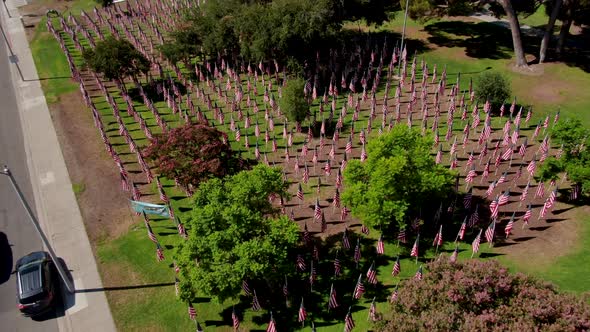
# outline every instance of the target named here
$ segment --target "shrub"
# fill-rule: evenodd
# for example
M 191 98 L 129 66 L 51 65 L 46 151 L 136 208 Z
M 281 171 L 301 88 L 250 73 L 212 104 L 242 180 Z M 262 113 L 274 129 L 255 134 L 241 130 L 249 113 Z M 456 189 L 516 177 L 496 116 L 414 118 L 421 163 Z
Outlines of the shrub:
M 475 95 L 477 100 L 480 104 L 485 103 L 487 99 L 492 105 L 496 107 L 504 103 L 510 98 L 511 94 L 510 82 L 500 73 L 492 71 L 486 71 L 479 75 L 476 81 L 475 88 Z
M 571 295 L 561 294 L 550 284 L 543 283 L 523 274 L 511 274 L 497 262 L 470 260 L 460 263 L 450 263 L 444 259 L 427 264 L 428 270 L 422 281 L 411 279 L 399 286 L 398 298 L 392 305 L 391 311 L 388 315 L 383 331 L 569 331 L 587 331 L 590 327 L 590 308 L 583 300 Z
M 178 183 L 187 189 L 191 185 L 195 187 L 203 181 L 215 177 L 222 177 L 237 172 L 244 166 L 242 161 L 234 155 L 227 140 L 226 134 L 212 127 L 197 123 L 189 123 L 183 126 L 173 129 L 166 133 L 155 136 L 151 143 L 144 151 L 146 158 L 155 161 L 161 174 L 170 179 L 177 179 Z
M 304 87 L 305 83 L 303 79 L 299 78 L 288 80 L 282 92 L 282 97 L 279 103 L 282 111 L 290 121 L 294 121 L 300 123 L 309 115 L 309 106 L 304 95 Z

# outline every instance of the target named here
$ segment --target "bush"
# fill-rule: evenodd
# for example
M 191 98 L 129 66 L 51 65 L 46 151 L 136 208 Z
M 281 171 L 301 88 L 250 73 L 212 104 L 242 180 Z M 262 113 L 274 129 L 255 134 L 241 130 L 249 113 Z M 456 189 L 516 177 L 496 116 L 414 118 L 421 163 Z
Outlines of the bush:
M 587 331 L 590 327 L 590 307 L 583 300 L 571 295 L 558 293 L 552 285 L 541 282 L 522 274 L 510 274 L 508 270 L 495 261 L 486 261 L 470 260 L 460 263 L 450 263 L 445 259 L 428 264 L 428 271 L 422 280 L 409 279 L 400 286 L 397 299 L 392 305 L 392 309 L 382 330 L 387 331 Z
M 492 71 L 487 71 L 481 74 L 480 74 L 476 81 L 475 88 L 475 94 L 477 101 L 481 104 L 485 103 L 488 100 L 494 107 L 498 107 L 509 99 L 511 95 L 511 91 L 510 82 L 500 73 Z
M 202 124 L 189 123 L 183 126 L 173 129 L 166 133 L 155 136 L 151 143 L 144 151 L 146 158 L 155 161 L 161 174 L 170 179 L 177 179 L 178 183 L 187 189 L 189 185 L 196 187 L 203 181 L 215 177 L 222 177 L 235 173 L 244 167 L 244 162 L 235 156 L 227 140 L 226 134 L 212 127 Z
M 305 83 L 303 79 L 297 78 L 288 81 L 283 89 L 281 98 L 279 104 L 282 111 L 290 121 L 294 121 L 300 123 L 308 117 L 309 113 L 309 106 L 304 95 L 304 87 Z

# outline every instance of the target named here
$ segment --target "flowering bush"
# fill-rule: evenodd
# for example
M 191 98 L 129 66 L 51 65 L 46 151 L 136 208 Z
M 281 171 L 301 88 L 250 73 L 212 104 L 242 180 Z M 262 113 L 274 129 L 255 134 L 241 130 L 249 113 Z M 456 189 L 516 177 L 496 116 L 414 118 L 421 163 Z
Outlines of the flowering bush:
M 550 284 L 541 282 L 523 274 L 510 274 L 508 270 L 495 261 L 485 261 L 471 260 L 460 263 L 452 263 L 443 260 L 429 263 L 423 280 L 410 279 L 400 285 L 397 299 L 393 301 L 391 311 L 386 317 L 386 322 L 380 327 L 384 331 L 553 331 L 590 331 L 590 307 L 581 299 L 569 294 L 561 294 Z
M 197 123 L 189 123 L 163 134 L 155 136 L 150 145 L 144 151 L 147 158 L 155 161 L 161 174 L 170 179 L 176 179 L 183 187 L 187 188 L 191 185 L 196 187 L 201 182 L 213 177 L 222 177 L 239 171 L 243 166 L 241 160 L 234 155 L 228 142 L 226 134 L 212 127 Z

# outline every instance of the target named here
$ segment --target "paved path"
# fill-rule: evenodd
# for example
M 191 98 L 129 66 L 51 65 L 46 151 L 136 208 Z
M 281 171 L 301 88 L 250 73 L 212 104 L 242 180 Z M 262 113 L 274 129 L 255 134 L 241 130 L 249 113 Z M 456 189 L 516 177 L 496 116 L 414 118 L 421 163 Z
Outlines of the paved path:
M 18 16 L 17 7 L 25 4 L 24 0 L 7 0 L 6 3 L 13 17 L 8 17 L 5 10 L 0 10 L 0 21 L 7 34 L 14 53 L 18 56 L 20 69 L 26 81 L 22 81 L 15 65 L 10 67 L 23 135 L 23 140 L 27 166 L 29 171 L 37 216 L 57 255 L 63 259 L 72 276 L 76 290 L 75 294 L 67 294 L 65 301 L 65 316 L 56 318 L 60 331 L 76 331 L 89 332 L 93 331 L 110 332 L 116 330 L 104 291 L 99 290 L 103 288 L 83 222 L 72 188 L 65 163 L 41 87 L 22 24 Z
M 55 319 L 50 319 L 39 322 L 22 316 L 17 308 L 16 289 L 16 279 L 14 274 L 9 274 L 13 269 L 17 259 L 31 252 L 43 250 L 43 245 L 11 185 L 7 177 L 0 175 L 0 312 L 1 331 L 58 332 L 58 326 Z M 23 137 L 14 89 L 10 79 L 11 75 L 6 44 L 0 36 L 0 77 L 6 78 L 0 81 L 0 143 L 0 166 L 8 163 L 15 178 L 27 200 L 30 204 L 34 204 L 34 200 L 24 148 Z

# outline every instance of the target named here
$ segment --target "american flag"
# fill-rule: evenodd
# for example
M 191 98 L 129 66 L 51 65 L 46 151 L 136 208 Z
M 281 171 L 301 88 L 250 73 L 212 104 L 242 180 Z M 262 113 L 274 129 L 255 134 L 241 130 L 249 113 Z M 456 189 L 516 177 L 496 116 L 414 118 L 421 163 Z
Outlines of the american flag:
M 450 257 L 450 261 L 451 263 L 455 263 L 457 260 L 459 250 L 458 252 L 458 246 L 456 246 L 454 250 L 454 251 Z
M 497 185 L 499 185 L 505 182 L 506 182 L 507 178 L 507 171 L 503 172 L 499 179 L 497 181 Z
M 433 241 L 433 246 L 438 246 L 436 247 L 442 246 L 443 242 L 442 233 L 442 226 L 441 224 L 439 231 L 435 236 L 434 240 Z
M 498 206 L 502 206 L 508 203 L 510 198 L 510 191 L 508 188 L 499 198 L 498 202 Z
M 532 114 L 532 108 L 529 108 L 527 112 L 526 118 L 525 119 L 525 123 L 527 123 L 528 125 L 528 123 L 531 118 Z
M 529 172 L 530 176 L 533 176 L 535 172 L 536 168 L 536 155 L 530 162 L 527 167 L 527 171 Z
M 352 136 L 349 136 L 349 138 L 346 144 L 345 148 L 345 152 L 348 154 L 350 154 L 352 151 Z
M 374 265 L 375 263 L 373 262 L 370 267 L 366 274 L 367 278 L 367 281 L 372 284 L 377 284 L 377 276 L 376 278 L 377 272 Z
M 528 225 L 528 222 L 532 216 L 532 205 L 530 202 L 527 207 L 527 211 L 525 213 L 523 217 L 523 221 L 525 225 Z
M 261 309 L 261 307 L 258 299 L 256 293 L 255 289 L 253 292 L 252 310 L 255 311 L 257 311 Z
M 316 201 L 314 209 L 314 221 L 320 221 L 322 216 L 322 211 L 319 202 L 319 198 L 316 198 Z
M 346 227 L 343 233 L 342 243 L 344 249 L 350 249 L 350 243 L 347 234 L 347 230 Z
M 471 186 L 465 195 L 463 200 L 464 206 L 466 210 L 470 210 L 471 206 L 472 198 L 472 192 L 473 188 Z
M 189 317 L 191 320 L 195 320 L 196 318 L 196 311 L 191 302 L 189 300 L 188 307 L 188 313 Z
M 392 276 L 398 276 L 401 271 L 400 257 L 398 256 L 395 263 L 394 263 L 392 271 Z
M 495 220 L 492 220 L 492 221 L 488 227 L 485 232 L 486 241 L 489 243 L 492 243 L 495 233 Z
M 354 254 L 354 260 L 357 265 L 361 258 L 360 243 L 360 238 L 358 238 L 357 241 L 357 243 L 355 247 Z
M 401 243 L 407 243 L 406 232 L 406 231 L 402 229 L 402 230 L 399 231 L 397 238 Z
M 510 159 L 511 156 L 513 152 L 512 147 L 508 147 L 502 155 L 501 158 L 502 160 L 506 160 Z
M 375 301 L 375 297 L 374 297 L 372 302 L 370 306 L 369 313 L 369 317 L 371 320 L 372 321 L 376 321 L 377 319 L 377 315 Z
M 303 322 L 306 320 L 306 316 L 307 316 L 306 310 L 304 306 L 304 302 L 303 297 L 302 299 L 298 313 L 298 320 L 299 322 Z
M 340 208 L 340 193 L 337 187 L 335 190 L 335 192 L 333 198 L 333 206 L 336 208 Z
M 515 213 L 517 212 L 513 212 L 513 214 L 511 218 L 505 227 L 505 229 L 504 231 L 506 235 L 506 238 L 508 238 L 511 233 L 512 230 L 514 226 L 515 218 Z
M 530 181 L 529 181 L 521 193 L 520 202 L 521 200 L 521 202 L 526 200 L 529 188 L 530 188 Z
M 392 293 L 390 297 L 390 303 L 395 303 L 393 302 L 397 301 L 398 297 L 398 285 L 396 285 L 396 286 L 392 292 Z
M 472 250 L 473 254 L 472 255 L 478 252 L 479 250 L 479 246 L 480 246 L 482 230 L 480 228 L 480 231 L 474 240 L 473 239 L 472 246 Z
M 329 303 L 328 308 L 330 309 L 334 309 L 338 307 L 339 305 L 337 301 L 337 297 L 336 292 L 332 283 L 330 290 Z
M 345 317 L 345 325 L 344 332 L 350 332 L 355 327 L 355 323 L 351 314 L 351 309 L 350 307 Z
M 419 233 L 418 235 L 413 246 L 411 250 L 410 256 L 413 257 L 418 257 L 419 253 L 418 249 L 419 239 Z
M 336 188 L 340 189 L 342 185 L 342 173 L 340 169 L 338 169 L 336 177 L 335 184 Z
M 300 182 L 298 185 L 297 195 L 296 193 L 296 195 L 299 200 L 303 201 L 304 199 L 304 195 L 303 190 Z
M 543 198 L 545 195 L 544 181 L 543 183 L 542 181 L 538 183 L 537 189 L 535 194 L 535 198 Z
M 422 266 L 421 264 L 417 271 L 414 277 L 417 280 L 421 280 L 423 279 L 423 275 Z
M 156 243 L 157 250 L 156 251 L 157 260 L 159 261 L 163 261 L 165 258 L 163 252 L 163 250 L 159 243 Z
M 252 294 L 249 286 L 247 281 L 245 280 L 243 280 L 242 285 L 242 289 L 247 296 L 251 296 Z
M 330 159 L 326 159 L 326 163 L 324 165 L 324 173 L 326 176 L 330 176 L 331 173 L 332 175 L 332 166 L 330 164 Z
M 306 269 L 306 265 L 304 259 L 302 255 L 298 254 L 297 256 L 296 263 L 297 268 L 301 271 L 305 271 Z
M 239 318 L 234 308 L 233 310 L 232 308 L 232 323 L 234 331 L 237 331 L 239 329 L 240 323 Z
M 377 254 L 382 255 L 384 254 L 384 248 L 383 235 L 380 235 L 380 236 L 377 243 Z
M 477 174 L 475 170 L 475 166 L 472 165 L 472 168 L 471 168 L 466 176 L 465 181 L 468 183 L 472 183 L 474 178 L 478 175 Z
M 274 319 L 271 312 L 271 316 L 269 324 L 266 331 L 269 332 L 275 332 L 277 331 L 276 326 L 275 320 Z
M 498 216 L 499 209 L 498 198 L 495 198 L 490 204 L 491 218 L 494 219 Z
M 556 198 L 558 189 L 557 185 L 554 190 L 550 193 L 548 200 L 548 207 L 549 209 L 554 205 Z
M 154 233 L 153 232 L 149 223 L 149 220 L 145 212 L 143 212 L 144 220 L 145 225 L 147 229 L 147 233 L 150 240 L 156 244 L 158 243 L 158 241 Z
M 325 216 L 323 210 L 321 213 L 321 231 L 322 233 L 326 231 L 327 229 L 327 224 Z
M 130 191 L 129 182 L 125 173 L 121 172 L 120 174 L 122 190 L 125 191 Z
M 365 288 L 362 282 L 362 274 L 360 274 L 354 289 L 353 297 L 356 299 L 360 299 L 363 295 L 365 292 Z
M 525 139 L 521 146 L 520 145 L 519 154 L 523 158 L 526 152 L 526 149 L 528 145 L 528 139 L 526 136 Z
M 548 201 L 549 199 L 547 198 L 544 203 L 539 215 L 539 219 L 540 219 L 544 218 L 549 209 L 548 205 Z
M 341 274 L 341 263 L 337 256 L 336 257 L 334 260 L 334 266 L 335 276 L 340 276 Z
M 370 232 L 368 227 L 366 225 L 362 224 L 361 227 L 361 232 L 366 235 L 369 235 Z
M 457 236 L 458 239 L 463 240 L 465 233 L 467 225 L 467 220 L 468 216 L 466 216 L 462 224 L 461 225 L 459 232 Z
M 314 261 L 312 259 L 310 267 L 310 271 L 309 282 L 312 287 L 316 279 L 317 275 L 317 271 L 314 265 Z
M 367 159 L 368 156 L 365 148 L 365 146 L 363 143 L 361 150 L 360 161 L 363 162 Z M 437 162 L 440 163 L 440 162 L 441 161 Z

